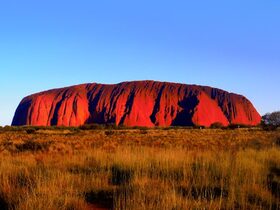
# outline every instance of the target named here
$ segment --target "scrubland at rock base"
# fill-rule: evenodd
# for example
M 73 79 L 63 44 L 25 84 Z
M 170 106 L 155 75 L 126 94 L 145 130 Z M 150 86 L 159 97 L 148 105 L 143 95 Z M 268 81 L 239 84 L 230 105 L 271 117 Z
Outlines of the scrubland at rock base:
M 74 128 L 41 128 L 27 127 L 24 128 L 0 129 L 0 205 L 1 209 L 125 209 L 274 209 L 279 209 L 280 187 L 280 131 L 265 131 L 259 128 L 226 129 L 195 129 L 169 128 L 151 129 L 147 128 L 119 129 L 98 128 L 85 130 Z

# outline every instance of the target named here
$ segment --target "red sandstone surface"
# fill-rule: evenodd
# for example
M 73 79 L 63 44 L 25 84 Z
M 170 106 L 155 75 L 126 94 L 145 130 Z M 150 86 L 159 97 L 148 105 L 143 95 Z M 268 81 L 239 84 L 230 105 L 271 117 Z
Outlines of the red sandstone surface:
M 111 85 L 98 84 L 94 83 L 90 84 L 85 84 L 63 88 L 50 90 L 25 97 L 18 106 L 13 120 L 12 125 L 25 125 L 48 126 L 52 125 L 65 126 L 77 126 L 85 124 L 96 123 L 102 124 L 107 123 L 113 123 L 117 125 L 134 126 L 157 126 L 196 125 L 209 126 L 214 123 L 218 122 L 224 125 L 233 124 L 237 124 L 256 125 L 260 123 L 261 117 L 249 100 L 243 96 L 231 93 L 218 89 L 204 86 L 190 85 L 174 83 L 149 81 L 136 81 L 132 82 L 127 82 Z

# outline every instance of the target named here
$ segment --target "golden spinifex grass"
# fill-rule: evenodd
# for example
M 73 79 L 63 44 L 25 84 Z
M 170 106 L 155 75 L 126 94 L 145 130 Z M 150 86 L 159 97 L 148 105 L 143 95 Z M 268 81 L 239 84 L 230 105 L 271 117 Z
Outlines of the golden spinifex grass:
M 241 129 L 233 130 L 211 129 L 156 129 L 102 130 L 58 130 L 14 131 L 0 131 L 0 209 L 126 209 L 272 209 L 280 209 L 280 131 L 269 132 L 258 129 Z

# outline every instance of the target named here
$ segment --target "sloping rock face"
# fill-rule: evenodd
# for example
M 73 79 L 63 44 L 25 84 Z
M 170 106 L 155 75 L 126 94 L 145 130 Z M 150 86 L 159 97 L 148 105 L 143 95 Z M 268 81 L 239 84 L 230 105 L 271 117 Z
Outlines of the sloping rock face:
M 148 81 L 137 81 L 133 82 L 125 82 L 113 85 L 94 84 L 85 84 L 42 92 L 25 97 L 21 102 L 16 110 L 12 125 L 25 125 L 48 126 L 52 125 L 65 126 L 76 126 L 93 123 L 103 124 L 108 123 L 113 123 L 117 125 L 134 126 L 174 126 L 178 125 L 183 126 L 194 125 L 209 126 L 213 123 L 219 122 L 224 125 L 233 124 L 237 124 L 256 125 L 260 123 L 261 117 L 249 100 L 243 96 L 227 92 L 219 89 L 203 86 L 179 84 L 175 83 Z

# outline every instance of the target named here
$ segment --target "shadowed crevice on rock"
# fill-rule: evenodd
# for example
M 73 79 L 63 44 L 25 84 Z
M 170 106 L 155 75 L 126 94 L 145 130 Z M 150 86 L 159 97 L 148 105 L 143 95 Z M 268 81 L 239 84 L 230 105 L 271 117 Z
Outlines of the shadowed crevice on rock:
M 59 101 L 56 105 L 55 107 L 53 116 L 50 123 L 51 123 L 51 126 L 57 125 L 58 123 L 59 114 L 58 112 L 63 102 L 65 102 L 67 93 L 68 93 L 68 90 L 65 90 L 62 95 L 60 100 Z
M 135 94 L 134 89 L 130 94 L 126 102 L 124 115 L 121 118 L 121 119 L 119 123 L 119 125 L 123 125 L 126 117 L 128 116 L 132 109 L 134 98 Z
M 92 90 L 93 91 L 88 92 L 87 99 L 88 97 L 88 107 L 90 114 L 90 116 L 86 121 L 87 124 L 98 123 L 104 123 L 104 111 L 101 111 L 101 112 L 97 110 L 97 106 L 102 94 L 103 90 L 101 87 L 98 91 L 97 88 L 99 87 L 97 87 Z M 96 92 L 97 90 L 97 94 Z
M 158 123 L 156 121 L 156 115 L 158 112 L 160 108 L 160 102 L 164 88 L 165 88 L 164 84 L 160 89 L 157 97 L 155 101 L 155 105 L 154 106 L 153 111 L 150 117 L 152 123 L 156 125 L 158 125 Z
M 192 96 L 185 98 L 177 104 L 183 109 L 183 110 L 178 113 L 172 123 L 172 126 L 190 126 L 194 125 L 193 120 L 192 122 L 192 117 L 194 113 L 194 110 L 198 103 L 199 102 L 196 96 L 192 95 L 194 96 Z
M 26 125 L 27 123 L 27 119 L 31 116 L 27 114 L 32 104 L 32 99 L 23 99 L 20 106 L 17 107 L 14 118 L 13 117 L 12 125 L 17 126 L 22 125 Z

